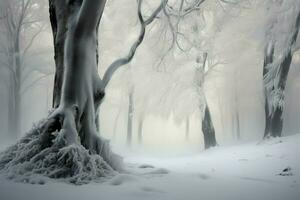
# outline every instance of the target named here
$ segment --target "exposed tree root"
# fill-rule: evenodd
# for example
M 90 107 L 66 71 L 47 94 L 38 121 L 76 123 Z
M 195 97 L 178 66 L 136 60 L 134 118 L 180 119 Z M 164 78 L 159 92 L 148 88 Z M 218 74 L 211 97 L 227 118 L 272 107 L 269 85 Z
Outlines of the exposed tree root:
M 81 145 L 79 137 L 77 136 L 76 142 L 72 143 L 69 142 L 70 133 L 66 132 L 64 128 L 60 128 L 60 123 L 54 118 L 49 118 L 51 119 L 43 120 L 24 137 L 14 145 L 10 147 L 0 154 L 0 172 L 4 174 L 9 178 L 18 181 L 34 183 L 44 183 L 36 180 L 37 175 L 58 179 L 71 183 L 78 184 L 84 184 L 93 181 L 101 180 L 99 178 L 108 177 L 114 175 L 119 168 L 120 170 L 121 159 L 119 156 L 111 152 L 108 141 L 95 137 L 95 145 L 98 150 L 96 151 L 91 151 Z

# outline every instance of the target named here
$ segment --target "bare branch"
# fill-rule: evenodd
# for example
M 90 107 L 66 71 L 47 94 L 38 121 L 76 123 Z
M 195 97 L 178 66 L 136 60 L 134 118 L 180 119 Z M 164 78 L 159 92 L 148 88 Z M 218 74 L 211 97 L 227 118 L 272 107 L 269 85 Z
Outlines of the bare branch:
M 141 8 L 143 0 L 138 0 L 138 17 L 141 25 L 140 32 L 136 41 L 133 43 L 127 56 L 124 57 L 116 60 L 109 66 L 105 73 L 103 77 L 102 86 L 101 86 L 103 90 L 106 87 L 115 71 L 120 68 L 120 67 L 129 63 L 132 59 L 135 54 L 137 49 L 140 45 L 144 39 L 146 28 L 147 26 L 153 22 L 156 17 L 161 11 L 165 5 L 167 1 L 168 0 L 162 0 L 160 4 L 154 11 L 146 20 L 143 18 Z

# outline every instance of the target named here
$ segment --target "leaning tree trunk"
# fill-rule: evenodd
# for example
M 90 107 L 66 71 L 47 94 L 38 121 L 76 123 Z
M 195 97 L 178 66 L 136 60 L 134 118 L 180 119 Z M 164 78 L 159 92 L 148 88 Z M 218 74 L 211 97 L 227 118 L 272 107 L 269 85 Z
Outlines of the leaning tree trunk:
M 211 118 L 210 111 L 208 106 L 206 104 L 205 109 L 205 111 L 204 116 L 202 120 L 202 130 L 204 138 L 204 141 L 205 149 L 216 146 L 217 144 L 216 140 L 214 127 Z

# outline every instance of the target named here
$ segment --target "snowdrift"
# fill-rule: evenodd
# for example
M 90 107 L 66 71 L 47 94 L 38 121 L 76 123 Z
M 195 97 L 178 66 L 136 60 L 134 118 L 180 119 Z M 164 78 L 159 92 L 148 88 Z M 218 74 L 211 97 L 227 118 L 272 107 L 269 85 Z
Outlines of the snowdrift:
M 8 178 L 16 181 L 42 184 L 49 178 L 53 178 L 76 184 L 84 184 L 93 181 L 97 181 L 102 178 L 111 176 L 117 173 L 99 154 L 92 154 L 80 144 L 66 145 L 65 134 L 64 130 L 58 131 L 51 133 L 42 130 L 46 120 L 42 120 L 39 124 L 34 127 L 28 134 L 15 144 L 5 150 L 4 152 L 0 153 L 0 172 Z M 118 159 L 116 154 L 113 154 L 109 149 L 109 155 L 111 160 Z M 104 147 L 106 153 L 109 146 L 108 141 Z

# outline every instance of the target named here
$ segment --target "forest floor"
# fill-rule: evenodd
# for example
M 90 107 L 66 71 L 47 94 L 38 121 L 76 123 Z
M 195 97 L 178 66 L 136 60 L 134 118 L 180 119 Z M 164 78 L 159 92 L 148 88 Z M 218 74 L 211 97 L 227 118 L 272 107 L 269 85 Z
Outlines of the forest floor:
M 225 147 L 221 146 L 193 155 L 178 157 L 152 157 L 139 154 L 127 153 L 124 155 L 128 173 L 123 173 L 101 183 L 92 183 L 85 185 L 77 186 L 52 180 L 43 185 L 35 185 L 11 182 L 0 176 L 0 200 L 97 200 L 187 200 L 300 200 L 300 168 L 299 164 L 300 142 L 300 134 L 291 136 L 271 139 L 266 141 Z

